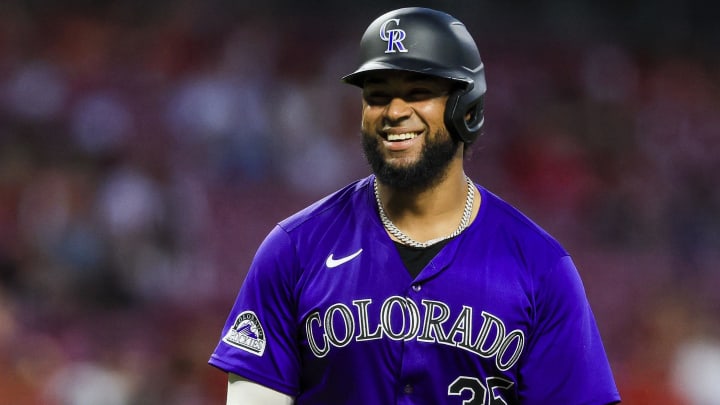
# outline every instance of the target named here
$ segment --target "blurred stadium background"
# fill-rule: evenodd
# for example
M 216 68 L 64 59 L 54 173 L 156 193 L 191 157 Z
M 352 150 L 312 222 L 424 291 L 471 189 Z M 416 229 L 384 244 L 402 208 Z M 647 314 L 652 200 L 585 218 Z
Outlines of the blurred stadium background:
M 381 12 L 411 3 L 395 1 L 317 2 L 220 0 L 96 1 L 4 0 L 0 6 L 0 405 L 48 404 L 52 405 L 207 404 L 224 401 L 225 375 L 206 364 L 257 244 L 278 220 L 369 171 L 359 149 L 359 93 L 338 80 L 355 66 L 357 42 L 368 23 Z M 575 0 L 531 1 L 485 0 L 460 2 L 418 1 L 412 4 L 438 7 L 462 19 L 476 38 L 486 65 L 489 86 L 485 135 L 477 142 L 468 167 L 473 177 L 523 210 L 567 245 L 581 270 L 625 404 L 720 404 L 720 86 L 720 14 L 710 1 L 655 0 L 598 2 Z

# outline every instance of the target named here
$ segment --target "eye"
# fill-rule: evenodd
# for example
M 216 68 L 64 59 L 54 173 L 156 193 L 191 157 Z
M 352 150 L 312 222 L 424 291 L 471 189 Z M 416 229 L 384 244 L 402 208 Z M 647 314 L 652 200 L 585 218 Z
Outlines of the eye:
M 408 101 L 421 101 L 429 99 L 438 96 L 437 92 L 436 92 L 429 88 L 423 87 L 416 87 L 407 92 L 405 99 Z
M 370 105 L 376 106 L 379 105 L 386 105 L 391 101 L 392 97 L 389 93 L 378 90 L 371 90 L 363 92 L 363 97 L 366 102 Z

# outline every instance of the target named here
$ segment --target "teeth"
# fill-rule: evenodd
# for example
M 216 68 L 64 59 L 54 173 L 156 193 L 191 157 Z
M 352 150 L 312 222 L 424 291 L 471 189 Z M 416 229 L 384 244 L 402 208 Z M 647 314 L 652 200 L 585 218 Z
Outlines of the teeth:
M 386 138 L 390 141 L 399 141 L 411 139 L 417 136 L 417 133 L 404 133 L 400 134 L 388 134 Z

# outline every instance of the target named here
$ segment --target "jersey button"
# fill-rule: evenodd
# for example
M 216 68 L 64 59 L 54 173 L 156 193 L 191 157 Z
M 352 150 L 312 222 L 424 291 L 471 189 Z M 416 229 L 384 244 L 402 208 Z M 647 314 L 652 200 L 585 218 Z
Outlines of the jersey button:
M 410 384 L 408 384 L 404 386 L 403 391 L 406 394 L 412 394 L 414 390 L 414 387 Z
M 412 286 L 412 290 L 416 292 L 419 292 L 422 288 L 423 287 L 419 284 L 413 284 Z

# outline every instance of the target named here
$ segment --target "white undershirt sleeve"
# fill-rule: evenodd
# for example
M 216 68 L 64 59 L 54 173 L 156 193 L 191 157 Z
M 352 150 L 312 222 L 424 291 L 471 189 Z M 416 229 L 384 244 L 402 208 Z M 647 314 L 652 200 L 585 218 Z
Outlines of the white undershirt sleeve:
M 228 373 L 227 405 L 291 405 L 295 402 L 292 397 L 269 388 L 232 373 Z

